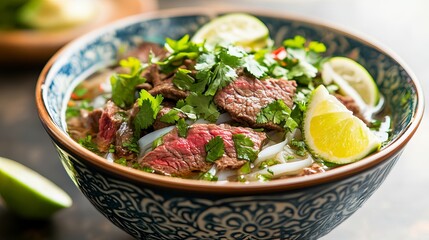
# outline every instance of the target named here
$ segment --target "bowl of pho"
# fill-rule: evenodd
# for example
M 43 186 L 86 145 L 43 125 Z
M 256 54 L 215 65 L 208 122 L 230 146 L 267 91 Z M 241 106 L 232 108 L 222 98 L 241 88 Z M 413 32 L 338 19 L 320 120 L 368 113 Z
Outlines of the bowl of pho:
M 423 97 L 420 83 L 395 54 L 364 37 L 330 25 L 325 25 L 305 18 L 267 12 L 231 10 L 185 9 L 143 14 L 124 19 L 85 35 L 65 46 L 49 61 L 40 76 L 36 88 L 36 102 L 42 124 L 52 139 L 65 170 L 75 184 L 96 208 L 113 223 L 134 237 L 145 239 L 316 239 L 325 235 L 356 211 L 377 190 L 399 158 L 406 145 L 417 129 L 423 114 Z

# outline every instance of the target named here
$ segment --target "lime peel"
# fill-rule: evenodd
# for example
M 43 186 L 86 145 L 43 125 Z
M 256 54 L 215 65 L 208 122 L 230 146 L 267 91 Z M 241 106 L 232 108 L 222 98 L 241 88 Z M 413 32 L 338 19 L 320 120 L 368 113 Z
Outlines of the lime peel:
M 200 43 L 205 42 L 206 47 L 212 48 L 217 44 L 232 44 L 243 47 L 243 48 L 256 50 L 266 47 L 270 42 L 269 35 L 269 31 L 265 24 L 257 18 L 251 15 L 243 13 L 231 13 L 215 18 L 203 26 L 196 32 L 192 38 L 192 42 Z
M 380 99 L 380 94 L 377 86 L 373 78 L 367 70 L 359 63 L 347 57 L 332 57 L 322 66 L 322 77 L 326 85 L 332 82 L 336 83 L 339 87 L 340 93 L 352 97 L 363 112 L 369 107 L 375 107 L 378 103 Z
M 361 159 L 380 148 L 381 142 L 375 134 L 366 126 L 364 122 L 355 116 L 337 99 L 327 91 L 322 84 L 312 92 L 304 117 L 303 129 L 304 139 L 311 153 L 315 156 L 325 161 L 337 164 L 347 164 Z
M 0 157 L 0 194 L 7 206 L 9 208 L 18 215 L 24 218 L 35 219 L 41 219 L 49 217 L 58 210 L 72 206 L 72 201 L 68 194 L 52 182 L 33 170 L 15 161 Z

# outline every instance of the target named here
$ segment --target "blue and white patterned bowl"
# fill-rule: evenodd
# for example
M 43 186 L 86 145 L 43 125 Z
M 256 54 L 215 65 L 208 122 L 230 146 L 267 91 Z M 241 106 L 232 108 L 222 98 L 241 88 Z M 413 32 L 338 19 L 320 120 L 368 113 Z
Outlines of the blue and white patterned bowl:
M 338 168 L 325 173 L 264 183 L 253 183 L 249 184 L 235 183 L 222 184 L 173 178 L 155 175 L 110 163 L 85 149 L 71 139 L 67 134 L 65 120 L 65 107 L 72 90 L 76 85 L 91 74 L 115 61 L 119 50 L 125 46 L 130 49 L 143 41 L 163 42 L 166 37 L 177 39 L 186 34 L 193 34 L 197 28 L 214 16 L 226 12 L 221 10 L 190 9 L 159 12 L 131 17 L 84 36 L 68 45 L 53 57 L 44 69 L 38 81 L 36 91 L 36 101 L 42 123 L 53 140 L 65 169 L 76 185 L 95 207 L 112 222 L 136 238 L 149 239 L 316 239 L 328 233 L 357 210 L 377 190 L 399 158 L 404 148 L 418 127 L 423 115 L 423 97 L 420 85 L 411 72 L 393 54 L 376 44 L 349 32 L 301 18 L 269 13 L 251 12 L 268 25 L 274 41 L 299 35 L 326 43 L 330 55 L 352 56 L 364 65 L 375 78 L 381 92 L 385 96 L 388 110 L 392 116 L 392 129 L 390 141 L 381 151 L 356 163 Z

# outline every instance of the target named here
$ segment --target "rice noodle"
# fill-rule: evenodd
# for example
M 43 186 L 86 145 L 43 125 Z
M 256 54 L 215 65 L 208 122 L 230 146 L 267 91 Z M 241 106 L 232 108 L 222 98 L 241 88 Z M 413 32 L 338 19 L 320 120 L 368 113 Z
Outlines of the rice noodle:
M 258 157 L 253 163 L 256 167 L 257 166 L 262 162 L 269 159 L 274 158 L 277 154 L 283 150 L 290 139 L 294 134 L 295 133 L 288 133 L 283 141 L 279 143 L 272 145 L 266 148 L 259 152 Z M 284 159 L 283 161 L 280 162 L 284 162 Z
M 267 175 L 273 178 L 277 178 L 281 176 L 286 175 L 289 173 L 293 173 L 301 170 L 306 167 L 310 166 L 313 162 L 312 158 L 308 155 L 308 157 L 302 160 L 290 162 L 283 163 L 274 165 L 261 170 L 244 175 L 244 178 L 248 181 L 252 181 L 259 180 L 258 176 L 263 175 Z
M 216 124 L 220 124 L 228 122 L 232 120 L 232 118 L 230 114 L 228 113 L 222 113 L 218 118 L 216 122 Z
M 156 139 L 165 134 L 171 131 L 175 126 L 169 126 L 152 132 L 148 134 L 147 134 L 138 140 L 138 142 L 140 150 L 140 154 L 144 154 L 152 145 L 152 144 Z

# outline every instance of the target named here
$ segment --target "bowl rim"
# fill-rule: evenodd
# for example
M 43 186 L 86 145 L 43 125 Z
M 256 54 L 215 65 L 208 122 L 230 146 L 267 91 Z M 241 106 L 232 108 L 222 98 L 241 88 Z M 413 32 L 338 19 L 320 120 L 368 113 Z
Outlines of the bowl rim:
M 264 193 L 276 191 L 284 191 L 315 186 L 340 180 L 359 173 L 386 161 L 391 157 L 401 151 L 415 133 L 422 119 L 424 110 L 424 99 L 421 85 L 414 74 L 404 62 L 391 50 L 367 36 L 350 29 L 316 19 L 297 15 L 289 13 L 241 8 L 208 8 L 195 7 L 193 8 L 181 8 L 162 10 L 140 14 L 122 19 L 84 35 L 61 48 L 47 63 L 40 74 L 35 89 L 35 100 L 40 119 L 45 129 L 55 142 L 68 150 L 91 166 L 101 171 L 106 172 L 121 179 L 138 184 L 155 186 L 169 189 L 199 193 L 224 194 L 249 194 Z M 62 54 L 83 42 L 88 38 L 134 23 L 155 18 L 174 16 L 176 17 L 199 14 L 213 17 L 217 14 L 229 12 L 245 12 L 265 16 L 275 17 L 299 22 L 324 28 L 347 36 L 372 47 L 389 56 L 401 65 L 409 75 L 416 91 L 416 109 L 410 123 L 399 137 L 391 142 L 380 151 L 352 164 L 339 167 L 320 174 L 315 174 L 303 177 L 289 178 L 266 182 L 237 183 L 233 182 L 223 183 L 176 178 L 149 173 L 109 162 L 81 146 L 54 123 L 48 112 L 43 99 L 43 87 L 49 71 Z

